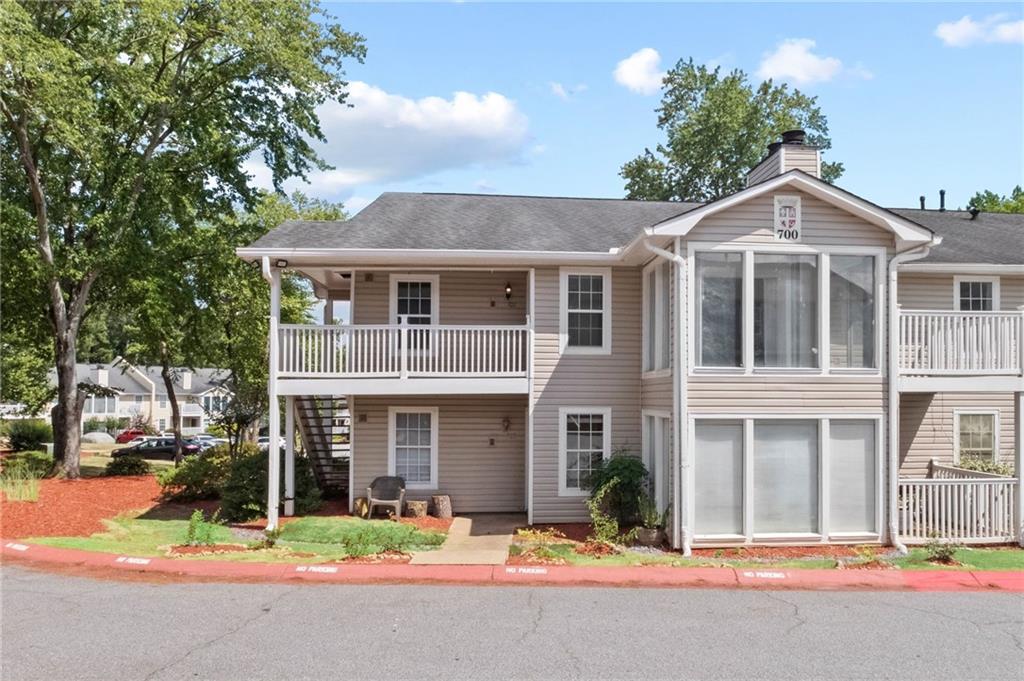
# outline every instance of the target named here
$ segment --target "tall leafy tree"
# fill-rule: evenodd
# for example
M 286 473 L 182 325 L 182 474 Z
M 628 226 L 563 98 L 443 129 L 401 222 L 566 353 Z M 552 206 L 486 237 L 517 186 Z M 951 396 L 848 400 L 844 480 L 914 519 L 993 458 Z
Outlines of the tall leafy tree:
M 978 192 L 968 201 L 968 208 L 989 212 L 1012 213 L 1024 213 L 1024 189 L 1017 184 L 1008 196 L 1002 196 L 989 190 Z
M 761 160 L 768 144 L 777 140 L 783 131 L 800 128 L 808 133 L 807 142 L 825 150 L 831 147 L 826 117 L 817 105 L 817 99 L 768 80 L 756 86 L 748 82 L 747 74 L 739 69 L 724 74 L 719 66 L 712 70 L 691 60 L 680 61 L 666 74 L 657 125 L 665 136 L 665 140 L 622 166 L 620 176 L 624 179 L 627 198 L 653 200 L 712 201 L 744 188 L 746 172 Z M 832 183 L 843 173 L 842 163 L 822 163 L 822 178 Z
M 116 290 L 135 263 L 145 259 L 160 236 L 154 231 L 220 216 L 237 204 L 252 206 L 256 196 L 242 162 L 254 154 L 261 154 L 278 188 L 286 178 L 326 167 L 310 147 L 310 139 L 323 140 L 316 108 L 327 100 L 344 101 L 343 59 L 362 59 L 365 49 L 361 36 L 343 30 L 311 0 L 281 0 L 260 3 L 205 0 L 150 0 L 145 3 L 91 0 L 40 2 L 21 0 L 0 3 L 0 120 L 4 151 L 0 153 L 0 198 L 31 219 L 34 251 L 46 300 L 45 314 L 51 330 L 57 381 L 57 406 L 54 412 L 56 458 L 65 476 L 78 477 L 79 423 L 85 394 L 74 382 L 80 330 L 96 293 Z

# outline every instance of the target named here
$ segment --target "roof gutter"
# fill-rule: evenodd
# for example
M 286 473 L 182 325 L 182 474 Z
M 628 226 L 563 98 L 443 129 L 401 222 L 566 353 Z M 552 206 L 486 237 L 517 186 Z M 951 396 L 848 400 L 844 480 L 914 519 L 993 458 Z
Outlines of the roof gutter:
M 934 235 L 931 241 L 896 254 L 888 262 L 888 397 L 888 485 L 889 489 L 888 510 L 888 535 L 890 543 L 902 554 L 907 554 L 907 547 L 899 540 L 897 500 L 899 473 L 899 445 L 900 439 L 899 426 L 900 404 L 899 379 L 899 320 L 900 310 L 898 302 L 898 272 L 901 264 L 926 257 L 933 246 L 940 245 L 942 236 Z
M 672 547 L 681 547 L 684 557 L 692 554 L 693 525 L 688 510 L 691 506 L 688 498 L 683 499 L 691 488 L 689 477 L 691 468 L 689 463 L 688 448 L 684 446 L 687 420 L 686 375 L 684 356 L 684 341 L 680 323 L 684 316 L 684 306 L 682 282 L 686 261 L 679 253 L 681 246 L 681 237 L 674 238 L 674 253 L 649 242 L 648 235 L 643 238 L 643 245 L 649 252 L 674 264 L 673 271 L 673 351 L 672 355 L 673 397 L 672 424 L 673 433 L 672 462 L 672 485 L 673 493 L 671 502 L 673 506 Z

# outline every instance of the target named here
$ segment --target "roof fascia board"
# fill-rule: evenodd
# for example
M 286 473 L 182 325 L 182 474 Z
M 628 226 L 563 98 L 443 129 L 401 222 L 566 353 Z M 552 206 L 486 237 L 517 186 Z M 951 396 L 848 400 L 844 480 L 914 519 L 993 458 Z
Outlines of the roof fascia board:
M 236 255 L 249 261 L 264 257 L 289 259 L 289 267 L 315 264 L 343 262 L 347 264 L 387 264 L 406 263 L 416 266 L 454 264 L 475 264 L 504 263 L 527 264 L 596 263 L 614 264 L 621 261 L 623 249 L 617 248 L 604 252 L 526 251 L 411 249 L 304 249 L 282 248 L 237 248 Z
M 1024 264 L 997 264 L 975 263 L 909 263 L 899 267 L 899 271 L 947 274 L 972 274 L 1015 275 L 1024 274 Z
M 685 236 L 704 218 L 741 203 L 786 186 L 794 187 L 889 231 L 899 240 L 910 244 L 931 242 L 933 238 L 932 232 L 899 216 L 852 195 L 842 192 L 822 181 L 806 176 L 794 170 L 743 190 L 724 198 L 665 221 L 653 227 L 652 233 L 662 235 Z

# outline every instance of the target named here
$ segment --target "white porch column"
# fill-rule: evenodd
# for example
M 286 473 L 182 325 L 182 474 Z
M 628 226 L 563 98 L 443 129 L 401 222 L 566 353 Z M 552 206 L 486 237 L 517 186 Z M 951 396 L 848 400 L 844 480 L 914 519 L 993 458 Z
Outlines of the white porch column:
M 285 398 L 285 469 L 284 516 L 290 516 L 295 514 L 295 420 L 294 397 L 290 395 Z
M 1015 445 L 1015 473 L 1017 480 L 1017 486 L 1015 504 L 1017 537 L 1019 545 L 1024 547 L 1024 464 L 1024 424 L 1024 392 L 1018 390 L 1014 395 L 1014 423 Z
M 278 524 L 280 493 L 280 408 L 277 389 L 278 371 L 278 327 L 280 316 L 281 272 L 278 268 L 270 269 L 268 260 L 264 259 L 263 265 L 265 275 L 269 274 L 270 291 L 269 348 L 268 405 L 269 416 L 268 433 L 268 475 L 267 530 L 277 529 Z

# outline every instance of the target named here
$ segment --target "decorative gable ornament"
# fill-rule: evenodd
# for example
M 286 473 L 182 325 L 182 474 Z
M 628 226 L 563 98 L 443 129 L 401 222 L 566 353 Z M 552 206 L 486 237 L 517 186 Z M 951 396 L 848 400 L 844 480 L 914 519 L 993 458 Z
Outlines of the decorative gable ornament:
M 776 241 L 795 243 L 801 241 L 802 233 L 801 198 L 799 196 L 778 195 L 774 196 L 774 233 Z

